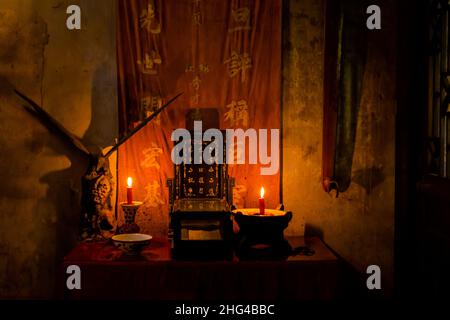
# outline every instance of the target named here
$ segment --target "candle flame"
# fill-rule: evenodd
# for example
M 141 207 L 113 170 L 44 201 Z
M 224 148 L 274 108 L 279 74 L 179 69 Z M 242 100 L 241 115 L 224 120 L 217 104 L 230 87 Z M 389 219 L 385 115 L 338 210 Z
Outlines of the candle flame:
M 260 193 L 260 198 L 263 199 L 264 197 L 264 192 L 265 194 L 264 187 L 262 187 Z
M 128 177 L 127 182 L 127 187 L 130 188 L 131 188 L 133 183 L 133 179 L 130 177 Z

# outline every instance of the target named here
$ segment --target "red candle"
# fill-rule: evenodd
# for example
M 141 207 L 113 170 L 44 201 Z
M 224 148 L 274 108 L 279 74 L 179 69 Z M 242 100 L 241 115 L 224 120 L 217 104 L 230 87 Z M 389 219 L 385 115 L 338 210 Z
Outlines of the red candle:
M 131 177 L 128 177 L 127 182 L 127 202 L 128 204 L 132 204 L 133 202 L 133 193 L 132 182 L 133 182 Z
M 260 214 L 263 215 L 265 214 L 265 208 L 264 193 L 264 189 L 262 186 L 261 190 L 260 195 L 261 196 L 259 200 L 259 206 Z

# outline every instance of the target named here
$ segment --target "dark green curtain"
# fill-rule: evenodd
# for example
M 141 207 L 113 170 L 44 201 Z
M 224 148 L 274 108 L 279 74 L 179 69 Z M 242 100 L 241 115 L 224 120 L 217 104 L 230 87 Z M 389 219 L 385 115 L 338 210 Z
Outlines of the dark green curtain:
M 351 184 L 351 175 L 356 137 L 357 122 L 366 60 L 367 42 L 366 15 L 364 14 L 368 4 L 364 1 L 358 4 L 348 0 L 328 0 L 326 4 L 325 49 L 324 108 L 323 149 L 323 188 L 328 192 L 334 189 L 338 192 L 345 192 Z

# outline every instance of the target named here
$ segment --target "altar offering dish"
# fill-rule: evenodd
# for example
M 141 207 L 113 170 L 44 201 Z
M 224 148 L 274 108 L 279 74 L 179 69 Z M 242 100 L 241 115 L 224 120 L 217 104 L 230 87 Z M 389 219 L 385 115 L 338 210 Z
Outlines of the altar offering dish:
M 113 236 L 112 238 L 114 245 L 122 250 L 125 254 L 132 255 L 139 255 L 142 250 L 145 246 L 149 245 L 152 238 L 152 236 L 145 234 L 133 233 L 131 234 L 122 234 Z

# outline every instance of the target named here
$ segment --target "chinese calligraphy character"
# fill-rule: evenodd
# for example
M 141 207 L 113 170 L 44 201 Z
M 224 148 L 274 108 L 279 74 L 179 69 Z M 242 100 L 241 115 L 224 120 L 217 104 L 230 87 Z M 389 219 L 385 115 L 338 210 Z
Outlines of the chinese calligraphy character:
M 199 183 L 202 184 L 204 183 L 204 177 L 200 177 L 199 179 Z
M 208 65 L 203 63 L 198 66 L 198 68 L 195 67 L 191 64 L 186 65 L 185 68 L 185 73 L 192 73 L 193 75 L 193 80 L 191 81 L 191 85 L 194 91 L 190 98 L 191 104 L 196 105 L 199 103 L 200 96 L 199 92 L 201 85 L 202 80 L 201 79 L 199 75 L 201 73 L 208 73 L 210 70 Z
M 192 16 L 192 20 L 194 25 L 201 25 L 202 23 L 202 16 L 200 11 L 195 11 L 197 12 L 194 12 Z
M 161 188 L 158 182 L 156 181 L 152 181 L 152 182 L 148 184 L 145 188 L 146 192 L 146 196 L 144 200 L 144 206 L 148 208 L 149 207 L 156 207 L 160 205 L 164 204 L 164 202 L 161 195 Z
M 152 50 L 150 54 L 146 53 L 144 59 L 144 61 L 138 60 L 137 63 L 141 68 L 141 72 L 144 74 L 148 74 L 153 75 L 157 74 L 156 65 L 157 64 L 161 64 L 162 62 L 160 55 L 153 50 Z
M 197 92 L 197 94 L 195 94 L 190 97 L 191 103 L 195 105 L 199 103 L 199 100 L 200 96 Z
M 203 63 L 198 66 L 198 73 L 208 73 L 210 70 L 209 65 L 204 63 Z M 195 73 L 196 69 L 192 64 L 189 64 L 185 66 L 185 73 Z
M 251 29 L 250 24 L 250 11 L 248 7 L 242 7 L 244 8 L 239 8 L 235 10 L 232 10 L 232 16 L 236 26 L 227 30 L 231 33 L 232 32 L 243 30 L 249 30 Z
M 162 148 L 160 148 L 154 143 L 152 143 L 151 147 L 143 150 L 144 159 L 141 163 L 141 167 L 146 168 L 155 168 L 158 170 L 160 169 L 160 165 L 158 160 L 157 158 L 163 153 Z
M 248 53 L 240 54 L 234 51 L 233 51 L 230 58 L 223 63 L 229 63 L 228 67 L 228 71 L 230 78 L 232 78 L 236 76 L 240 71 L 241 73 L 241 81 L 245 83 L 246 77 L 246 71 L 252 67 L 252 62 L 251 58 Z
M 162 98 L 159 96 L 147 96 L 141 99 L 141 109 L 145 116 L 146 117 L 148 117 L 162 107 Z M 155 120 L 155 121 L 159 126 L 160 124 L 160 118 L 159 114 Z
M 190 63 L 189 65 L 186 65 L 185 69 L 185 73 L 194 72 L 195 70 L 194 65 L 193 67 Z
M 249 118 L 247 101 L 242 99 L 238 101 L 237 102 L 233 100 L 233 101 L 225 107 L 229 109 L 225 114 L 225 121 L 230 121 L 234 127 L 240 123 L 241 123 L 243 127 L 247 127 L 248 125 Z
M 200 64 L 199 67 L 199 71 L 203 73 L 208 73 L 210 70 L 208 65 L 206 64 Z
M 199 76 L 196 76 L 191 83 L 191 84 L 195 91 L 198 91 L 200 87 L 201 81 L 201 80 Z
M 140 28 L 142 29 L 146 29 L 148 33 L 149 32 L 153 34 L 159 34 L 161 31 L 161 25 L 157 20 L 155 16 L 155 12 L 153 4 L 148 4 L 147 10 L 144 9 L 141 14 L 139 20 Z

